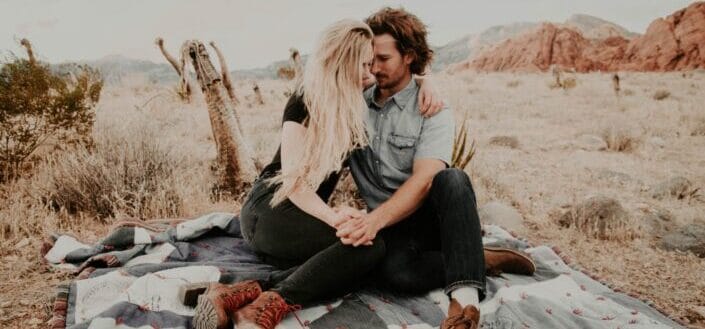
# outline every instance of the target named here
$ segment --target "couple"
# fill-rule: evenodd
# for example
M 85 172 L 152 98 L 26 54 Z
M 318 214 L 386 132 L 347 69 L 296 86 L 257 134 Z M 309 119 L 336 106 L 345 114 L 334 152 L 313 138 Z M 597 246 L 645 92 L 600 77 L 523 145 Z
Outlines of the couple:
M 285 107 L 280 149 L 255 182 L 242 209 L 240 218 L 243 237 L 265 262 L 283 270 L 267 281 L 246 281 L 233 284 L 212 283 L 198 301 L 194 322 L 195 328 L 226 328 L 235 323 L 238 328 L 274 328 L 286 314 L 303 305 L 344 294 L 359 287 L 368 276 L 372 276 L 378 285 L 405 293 L 424 293 L 443 286 L 451 299 L 448 315 L 440 328 L 477 328 L 479 324 L 479 302 L 485 295 L 485 273 L 506 272 L 532 274 L 535 268 L 531 260 L 521 253 L 505 249 L 483 249 L 480 223 L 477 212 L 474 192 L 468 176 L 461 170 L 449 169 L 454 132 L 453 111 L 441 108 L 436 95 L 427 91 L 429 83 L 411 78 L 424 73 L 432 57 L 432 52 L 426 41 L 426 28 L 418 18 L 402 9 L 384 8 L 362 22 L 351 20 L 337 22 L 325 30 L 305 69 L 297 90 Z M 344 166 L 349 166 L 360 193 L 367 204 L 369 212 L 348 207 L 333 209 L 327 204 Z

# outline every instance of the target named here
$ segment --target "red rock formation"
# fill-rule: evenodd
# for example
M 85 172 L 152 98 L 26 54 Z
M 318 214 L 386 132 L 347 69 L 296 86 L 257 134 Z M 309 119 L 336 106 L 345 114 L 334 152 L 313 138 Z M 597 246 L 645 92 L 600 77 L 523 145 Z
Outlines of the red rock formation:
M 624 54 L 628 40 L 617 36 L 601 40 L 592 40 L 584 38 L 581 33 L 571 28 L 559 27 L 550 23 L 544 23 L 535 30 L 514 39 L 507 40 L 472 60 L 468 67 L 484 71 L 545 71 L 552 65 L 568 68 L 573 68 L 577 71 L 582 72 L 610 69 L 612 62 L 621 58 Z
M 603 39 L 588 39 L 572 28 L 545 23 L 533 31 L 505 41 L 482 53 L 472 60 L 456 65 L 455 71 L 469 68 L 482 71 L 547 71 L 551 65 L 567 68 L 572 68 L 579 72 L 627 70 L 638 71 L 666 71 L 705 68 L 705 2 L 698 2 L 669 16 L 664 19 L 660 18 L 652 22 L 645 34 L 630 41 L 620 36 L 614 36 Z
M 705 2 L 698 2 L 678 11 L 664 19 L 660 18 L 652 22 L 644 35 L 634 40 L 630 44 L 625 55 L 623 67 L 630 70 L 658 71 L 685 70 L 705 67 Z

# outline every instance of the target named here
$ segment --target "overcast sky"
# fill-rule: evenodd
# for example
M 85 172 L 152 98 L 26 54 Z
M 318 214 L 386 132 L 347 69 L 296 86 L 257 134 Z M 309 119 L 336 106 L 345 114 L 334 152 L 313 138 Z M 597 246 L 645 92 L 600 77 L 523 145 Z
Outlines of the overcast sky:
M 153 43 L 156 36 L 163 36 L 168 49 L 174 54 L 185 39 L 199 38 L 203 41 L 215 41 L 224 52 L 232 69 L 261 67 L 288 56 L 288 49 L 293 46 L 305 53 L 310 51 L 318 35 L 328 24 L 343 18 L 362 19 L 384 5 L 403 6 L 417 15 L 429 26 L 431 45 L 441 45 L 469 33 L 478 32 L 493 25 L 524 21 L 563 21 L 575 13 L 589 14 L 617 23 L 632 31 L 642 33 L 653 19 L 665 16 L 696 1 L 688 0 L 477 0 L 437 1 L 423 0 L 394 1 L 350 0 L 302 0 L 252 1 L 202 0 L 196 1 L 174 0 L 0 0 L 0 53 L 23 53 L 17 41 L 25 36 L 31 40 L 39 57 L 45 61 L 90 60 L 114 54 L 160 62 L 163 58 Z

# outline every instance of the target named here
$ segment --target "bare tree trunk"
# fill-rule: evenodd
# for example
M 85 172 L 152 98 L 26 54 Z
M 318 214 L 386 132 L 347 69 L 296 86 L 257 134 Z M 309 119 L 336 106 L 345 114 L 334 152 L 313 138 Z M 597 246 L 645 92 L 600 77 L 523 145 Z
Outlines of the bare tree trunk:
M 290 59 L 293 65 L 295 73 L 295 77 L 300 77 L 303 73 L 303 63 L 302 63 L 299 51 L 295 48 L 290 48 Z
M 35 58 L 33 50 L 31 44 L 28 39 L 24 38 L 22 40 L 21 38 L 20 44 L 25 47 L 28 54 L 28 57 L 30 64 L 34 65 L 36 62 L 36 58 Z
M 259 104 L 260 105 L 264 105 L 264 102 L 263 97 L 261 93 L 260 88 L 256 82 L 254 82 L 253 85 L 253 90 L 255 94 L 256 98 L 256 100 Z
M 226 62 L 222 53 L 218 47 L 217 47 L 213 41 L 209 43 L 214 50 L 219 60 L 220 68 L 221 68 L 222 80 L 223 84 L 227 91 L 229 96 L 235 105 L 239 105 L 239 101 L 236 96 L 233 89 L 232 83 L 232 79 L 229 72 Z
M 181 66 L 178 62 L 174 57 L 170 55 L 164 47 L 164 43 L 163 38 L 159 37 L 155 39 L 155 43 L 159 48 L 163 55 L 172 66 L 175 70 L 179 76 L 180 80 L 179 84 L 180 96 L 187 102 L 191 101 L 192 94 L 192 90 L 190 84 L 187 79 L 187 77 Z
M 182 47 L 182 56 L 188 56 L 193 64 L 198 81 L 205 96 L 218 154 L 218 164 L 222 174 L 221 181 L 234 192 L 239 192 L 243 186 L 252 182 L 258 174 L 252 150 L 245 140 L 234 113 L 234 106 L 222 82 L 222 77 L 215 69 L 209 58 L 206 48 L 202 43 L 196 40 L 185 41 Z
M 613 86 L 613 90 L 614 90 L 616 96 L 619 96 L 621 88 L 620 87 L 620 78 L 618 74 L 619 73 L 614 73 L 612 77 Z

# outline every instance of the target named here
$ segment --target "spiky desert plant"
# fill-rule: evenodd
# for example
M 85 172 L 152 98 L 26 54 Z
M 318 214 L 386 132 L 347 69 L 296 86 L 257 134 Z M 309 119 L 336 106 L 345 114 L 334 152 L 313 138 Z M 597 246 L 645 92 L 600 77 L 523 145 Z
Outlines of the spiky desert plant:
M 452 162 L 451 167 L 465 170 L 468 165 L 476 153 L 475 140 L 468 146 L 467 132 L 468 134 L 468 124 L 467 126 L 468 119 L 466 114 L 460 126 L 456 131 L 453 147 L 452 156 Z

